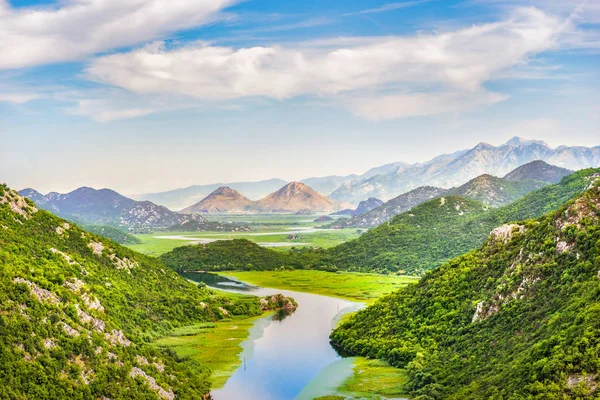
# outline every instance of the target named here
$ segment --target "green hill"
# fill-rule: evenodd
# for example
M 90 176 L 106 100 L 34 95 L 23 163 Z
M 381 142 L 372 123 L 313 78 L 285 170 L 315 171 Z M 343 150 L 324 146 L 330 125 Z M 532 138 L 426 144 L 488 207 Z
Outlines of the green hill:
M 217 241 L 212 243 L 179 247 L 161 256 L 160 259 L 168 266 L 178 271 L 189 270 L 208 270 L 212 271 L 227 270 L 273 270 L 281 268 L 288 269 L 301 269 L 318 263 L 321 253 L 316 251 L 300 249 L 295 249 L 288 252 L 283 252 L 262 247 L 257 244 L 246 239 Z
M 417 285 L 410 286 L 380 300 L 372 306 L 350 318 L 332 333 L 331 339 L 343 352 L 387 360 L 394 366 L 406 368 L 409 379 L 405 389 L 417 399 L 536 399 L 599 398 L 600 336 L 600 186 L 597 180 L 587 191 L 561 208 L 538 219 L 495 228 L 485 246 L 449 262 L 425 275 Z
M 192 359 L 179 357 L 171 352 L 154 348 L 146 343 L 176 327 L 221 319 L 226 314 L 257 315 L 261 314 L 258 299 L 249 297 L 219 297 L 209 290 L 186 281 L 158 260 L 138 254 L 107 239 L 87 232 L 45 211 L 38 210 L 33 203 L 2 184 L 0 188 L 0 367 L 0 399 L 173 399 L 200 399 L 210 390 L 209 371 Z
M 600 169 L 589 169 L 577 172 L 562 179 L 560 183 L 539 189 L 506 206 L 494 209 L 472 200 L 452 196 L 446 197 L 443 205 L 440 198 L 422 204 L 365 233 L 359 238 L 327 250 L 327 255 L 322 262 L 347 270 L 386 272 L 398 272 L 419 275 L 438 266 L 449 259 L 460 255 L 481 245 L 494 227 L 513 221 L 537 217 L 556 209 L 589 186 L 591 177 L 599 173 Z

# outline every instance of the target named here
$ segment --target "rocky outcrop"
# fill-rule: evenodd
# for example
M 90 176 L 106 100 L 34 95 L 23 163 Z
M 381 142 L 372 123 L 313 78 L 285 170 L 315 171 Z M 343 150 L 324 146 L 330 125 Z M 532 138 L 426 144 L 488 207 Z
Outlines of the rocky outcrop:
M 166 390 L 157 384 L 156 380 L 141 369 L 137 367 L 133 367 L 130 372 L 129 376 L 133 379 L 138 377 L 142 377 L 145 381 L 149 388 L 155 392 L 156 392 L 159 397 L 166 400 L 175 400 L 175 395 L 171 389 Z

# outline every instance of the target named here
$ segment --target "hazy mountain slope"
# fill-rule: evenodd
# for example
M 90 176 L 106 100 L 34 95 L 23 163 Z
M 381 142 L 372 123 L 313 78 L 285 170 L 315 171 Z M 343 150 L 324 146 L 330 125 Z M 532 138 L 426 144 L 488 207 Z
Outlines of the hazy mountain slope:
M 173 212 L 163 206 L 159 206 L 148 201 L 136 201 L 123 196 L 116 192 L 108 189 L 97 190 L 92 188 L 83 187 L 66 194 L 50 193 L 40 198 L 34 195 L 39 200 L 35 203 L 40 208 L 48 210 L 63 218 L 87 225 L 108 225 L 122 228 L 131 231 L 142 231 L 169 227 L 180 223 L 185 220 L 192 218 L 200 222 L 206 222 L 201 216 L 197 215 L 190 217 Z M 19 192 L 25 196 L 32 195 L 32 191 L 28 188 Z
M 337 228 L 357 227 L 364 228 L 371 228 L 379 225 L 392 219 L 394 216 L 409 210 L 416 206 L 434 198 L 447 194 L 447 190 L 434 187 L 426 186 L 415 189 L 388 201 L 382 205 L 364 214 L 353 217 L 343 221 L 332 224 Z
M 83 231 L 76 226 L 40 209 L 2 184 L 0 188 L 0 345 L 0 398 L 15 399 L 194 399 L 202 398 L 210 389 L 209 374 L 206 368 L 189 358 L 182 359 L 169 352 L 146 345 L 148 340 L 167 333 L 174 327 L 223 319 L 223 308 L 230 313 L 261 314 L 256 298 L 234 300 L 220 297 L 183 279 L 156 259 L 139 254 L 106 239 Z
M 253 204 L 249 208 L 255 211 L 266 212 L 297 212 L 301 211 L 326 212 L 338 211 L 341 208 L 339 204 L 323 195 L 315 191 L 303 183 L 297 182 L 293 182 L 286 185 L 277 191 L 269 195 Z
M 316 191 L 322 194 L 327 195 L 332 192 L 343 184 L 348 183 L 360 177 L 357 175 L 349 175 L 347 176 L 335 176 L 317 177 L 309 178 L 301 180 L 301 182 L 312 188 Z
M 332 199 L 339 201 L 345 201 L 352 204 L 356 204 L 365 198 L 372 197 L 380 198 L 384 201 L 391 199 L 418 187 L 423 186 L 430 176 L 446 166 L 450 162 L 455 159 L 464 155 L 468 151 L 464 150 L 449 154 L 445 154 L 438 156 L 427 162 L 423 163 L 417 163 L 411 165 L 400 163 L 400 167 L 385 170 L 375 169 L 373 171 L 381 171 L 381 173 L 373 174 L 369 177 L 361 180 L 356 180 L 348 184 L 343 185 L 330 195 Z
M 167 207 L 173 210 L 180 210 L 198 202 L 220 187 L 226 186 L 238 191 L 252 200 L 257 200 L 273 192 L 288 182 L 279 179 L 271 179 L 263 181 L 251 182 L 217 183 L 206 185 L 196 185 L 185 188 L 177 189 L 163 192 L 143 194 L 131 196 L 135 200 L 147 200 Z
M 182 210 L 181 212 L 186 214 L 203 213 L 239 212 L 243 212 L 247 207 L 254 203 L 253 202 L 235 190 L 228 187 L 220 187 L 213 192 L 201 201 L 193 205 Z
M 577 170 L 590 167 L 591 166 L 596 167 L 600 165 L 600 145 L 592 148 L 559 146 L 561 147 L 556 148 L 550 156 L 543 160 L 550 164 L 573 170 Z
M 333 215 L 342 215 L 357 216 L 362 215 L 378 207 L 383 206 L 384 202 L 378 199 L 372 197 L 365 200 L 361 201 L 358 206 L 354 209 L 345 209 L 332 214 Z
M 540 160 L 537 160 L 521 166 L 512 171 L 503 178 L 510 181 L 517 181 L 529 179 L 553 183 L 557 183 L 564 177 L 573 173 L 574 171 L 554 166 Z
M 381 358 L 398 367 L 407 367 L 409 379 L 405 389 L 418 399 L 598 398 L 600 325 L 600 286 L 598 261 L 600 253 L 600 189 L 597 182 L 587 192 L 560 209 L 536 220 L 503 226 L 494 230 L 486 244 L 480 249 L 453 260 L 428 274 L 417 284 L 381 299 L 374 305 L 356 314 L 334 331 L 331 336 L 333 342 L 346 353 Z
M 370 211 L 373 209 L 383 205 L 383 201 L 372 197 L 371 197 L 366 200 L 360 202 L 358 206 L 354 211 L 353 215 L 361 215 Z
M 505 205 L 517 200 L 531 191 L 536 190 L 550 183 L 557 183 L 563 177 L 569 175 L 572 171 L 549 165 L 543 161 L 537 160 L 519 167 L 511 172 L 503 179 L 485 174 L 478 177 L 457 188 L 447 189 L 426 186 L 415 189 L 390 200 L 383 205 L 363 215 L 343 221 L 333 225 L 335 228 L 356 227 L 368 228 L 377 226 L 388 221 L 394 216 L 406 211 L 430 199 L 444 195 L 454 195 L 466 197 L 495 207 Z M 350 211 L 340 215 L 351 215 Z
M 600 166 L 600 146 L 591 148 L 561 146 L 554 150 L 541 141 L 529 141 L 518 138 L 514 138 L 503 145 L 498 146 L 482 143 L 467 151 L 459 152 L 451 155 L 441 156 L 427 162 L 405 166 L 399 169 L 376 175 L 367 179 L 357 180 L 343 185 L 331 194 L 331 198 L 337 201 L 345 201 L 355 204 L 362 199 L 372 196 L 379 198 L 385 201 L 418 187 L 427 185 L 448 188 L 454 187 L 483 174 L 488 174 L 496 176 L 503 176 L 520 166 L 536 160 L 542 160 L 553 165 L 574 170 Z
M 448 192 L 453 195 L 461 196 L 476 200 L 493 207 L 496 207 L 508 204 L 519 199 L 525 195 L 549 184 L 547 182 L 529 179 L 515 181 L 511 181 L 486 174 L 476 178 L 457 188 L 451 189 Z
M 531 193 L 513 203 L 496 209 L 488 208 L 480 203 L 459 197 L 438 198 L 422 204 L 365 233 L 359 238 L 327 250 L 328 256 L 322 261 L 342 269 L 369 271 L 403 271 L 410 274 L 421 274 L 438 266 L 444 262 L 479 246 L 493 228 L 511 221 L 537 217 L 555 209 L 583 191 L 600 172 L 597 168 L 577 172 L 564 178 L 559 184 L 547 186 Z

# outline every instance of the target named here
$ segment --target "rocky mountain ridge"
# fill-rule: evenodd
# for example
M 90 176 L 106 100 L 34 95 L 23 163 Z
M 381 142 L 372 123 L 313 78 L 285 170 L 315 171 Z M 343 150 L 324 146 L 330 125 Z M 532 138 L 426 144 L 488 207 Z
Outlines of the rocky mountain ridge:
M 186 222 L 192 221 L 198 226 L 208 227 L 211 223 L 198 214 L 186 215 L 176 213 L 163 206 L 159 206 L 149 201 L 135 201 L 109 189 L 102 189 L 98 190 L 87 187 L 83 187 L 66 194 L 61 194 L 53 192 L 44 195 L 32 189 L 21 190 L 19 194 L 32 200 L 38 207 L 49 211 L 63 218 L 86 225 L 105 225 L 117 227 L 132 232 L 143 232 L 164 229 L 180 225 Z
M 462 196 L 495 207 L 506 205 L 520 198 L 529 193 L 551 183 L 555 183 L 573 172 L 565 169 L 550 165 L 541 160 L 537 160 L 519 167 L 507 174 L 504 179 L 487 174 L 483 174 L 456 188 L 446 189 L 429 186 L 420 187 L 401 195 L 366 213 L 331 225 L 335 228 L 343 228 L 352 227 L 369 228 L 377 226 L 392 219 L 396 215 L 405 212 L 418 205 L 436 197 L 453 195 Z
M 484 174 L 503 176 L 521 166 L 536 160 L 542 160 L 549 164 L 572 170 L 576 170 L 600 166 L 600 146 L 590 148 L 561 146 L 553 149 L 543 142 L 526 140 L 516 137 L 497 147 L 487 143 L 481 143 L 469 150 L 435 158 L 427 162 L 408 165 L 402 165 L 391 170 L 365 179 L 354 180 L 341 186 L 329 195 L 335 201 L 344 201 L 356 204 L 365 198 L 373 196 L 386 201 L 420 186 L 434 186 L 444 188 L 451 188 Z

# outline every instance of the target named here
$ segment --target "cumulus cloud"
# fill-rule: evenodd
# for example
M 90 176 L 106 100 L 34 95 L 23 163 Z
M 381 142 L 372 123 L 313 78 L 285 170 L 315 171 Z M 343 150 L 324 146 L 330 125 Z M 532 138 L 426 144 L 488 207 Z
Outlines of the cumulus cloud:
M 325 44 L 239 48 L 213 46 L 198 42 L 170 49 L 162 43 L 154 43 L 132 51 L 100 57 L 92 62 L 85 74 L 92 80 L 142 94 L 178 94 L 205 101 L 220 101 L 250 97 L 263 97 L 281 100 L 303 95 L 311 95 L 340 99 L 359 115 L 374 119 L 396 118 L 417 115 L 430 115 L 448 111 L 456 111 L 500 101 L 506 96 L 484 90 L 484 83 L 514 67 L 527 63 L 529 58 L 554 46 L 558 35 L 564 27 L 563 22 L 535 8 L 519 8 L 505 21 L 478 25 L 451 32 L 405 36 L 330 41 Z
M 238 1 L 236 0 L 68 0 L 60 2 L 58 7 L 35 8 L 31 7 L 19 8 L 12 7 L 7 0 L 0 0 L 0 69 L 18 68 L 54 62 L 76 60 L 91 54 L 150 41 L 168 33 L 190 28 L 210 22 L 215 19 L 220 11 Z

